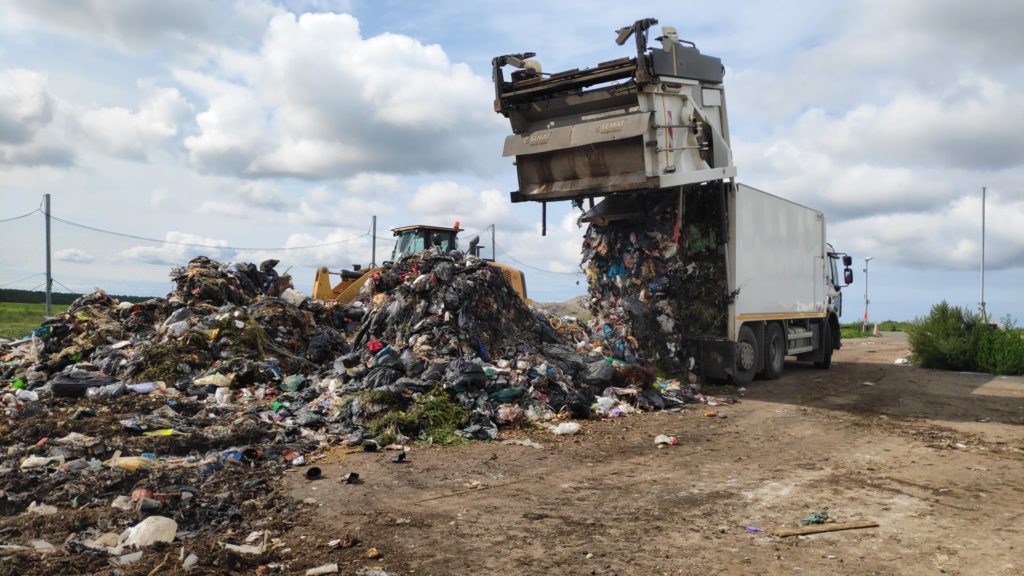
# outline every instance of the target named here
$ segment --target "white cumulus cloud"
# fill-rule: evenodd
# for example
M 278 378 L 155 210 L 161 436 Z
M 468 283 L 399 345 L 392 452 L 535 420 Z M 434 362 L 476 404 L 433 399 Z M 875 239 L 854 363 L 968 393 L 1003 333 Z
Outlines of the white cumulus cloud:
M 48 90 L 46 76 L 28 69 L 15 68 L 0 71 L 0 165 L 13 165 L 34 166 L 51 165 L 64 166 L 72 163 L 73 155 L 55 121 L 57 104 Z
M 148 264 L 171 266 L 183 265 L 196 256 L 203 255 L 219 259 L 229 254 L 224 250 L 228 242 L 219 239 L 207 238 L 192 234 L 173 231 L 165 234 L 165 240 L 167 244 L 152 246 L 137 245 L 121 251 L 116 255 L 123 259 Z
M 85 134 L 98 149 L 108 154 L 138 160 L 146 160 L 150 150 L 174 139 L 181 133 L 181 126 L 192 118 L 193 108 L 184 96 L 175 88 L 144 87 L 145 93 L 136 111 L 121 107 L 101 108 L 86 111 L 81 114 L 80 123 Z
M 231 82 L 192 70 L 177 70 L 176 78 L 207 97 L 207 108 L 197 116 L 198 133 L 184 141 L 193 165 L 205 171 L 257 176 L 292 176 L 311 179 L 337 177 L 351 178 L 365 172 L 409 174 L 450 170 L 478 170 L 498 162 L 498 144 L 490 151 L 480 150 L 479 138 L 489 136 L 496 143 L 503 123 L 491 109 L 490 79 L 475 74 L 466 64 L 452 62 L 441 47 L 391 32 L 364 39 L 355 18 L 346 14 L 280 14 L 271 20 L 259 52 L 260 74 L 252 80 Z
M 95 257 L 87 252 L 74 248 L 58 250 L 54 255 L 57 260 L 72 263 L 91 263 L 95 261 Z

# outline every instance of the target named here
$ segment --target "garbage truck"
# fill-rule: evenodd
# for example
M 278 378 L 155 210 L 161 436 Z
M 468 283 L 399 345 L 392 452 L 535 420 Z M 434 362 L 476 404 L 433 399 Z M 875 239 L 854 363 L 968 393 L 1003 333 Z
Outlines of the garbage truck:
M 679 220 L 675 230 L 698 225 L 713 231 L 714 245 L 701 252 L 687 245 L 675 257 L 684 271 L 700 258 L 712 272 L 697 280 L 679 275 L 668 282 L 698 282 L 686 305 L 703 310 L 699 320 L 679 327 L 689 367 L 697 366 L 703 376 L 747 384 L 757 375 L 770 379 L 781 377 L 786 355 L 828 369 L 834 351 L 841 346 L 839 325 L 842 303 L 841 288 L 852 283 L 851 258 L 826 243 L 826 217 L 820 212 L 737 182 L 730 141 L 721 59 L 701 53 L 694 43 L 679 39 L 676 28 L 662 27 L 657 46 L 648 46 L 648 34 L 658 21 L 648 17 L 616 31 L 616 43 L 636 42 L 633 54 L 588 68 L 547 73 L 531 51 L 493 58 L 494 109 L 510 121 L 512 132 L 504 141 L 504 156 L 514 158 L 519 188 L 511 193 L 511 201 L 541 203 L 542 232 L 546 230 L 546 203 L 566 200 L 586 209 L 580 220 L 602 228 L 627 221 L 640 226 L 668 215 Z

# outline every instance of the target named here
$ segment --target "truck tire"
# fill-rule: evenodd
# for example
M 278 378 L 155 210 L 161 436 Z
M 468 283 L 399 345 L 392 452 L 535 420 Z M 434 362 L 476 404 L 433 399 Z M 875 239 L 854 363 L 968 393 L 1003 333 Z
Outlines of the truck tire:
M 732 383 L 738 386 L 746 386 L 752 382 L 757 368 L 761 348 L 754 333 L 748 326 L 744 325 L 740 328 L 736 344 L 735 365 L 731 379 Z
M 776 323 L 771 323 L 766 327 L 764 352 L 765 356 L 765 366 L 762 374 L 765 379 L 772 380 L 779 379 L 783 373 L 786 350 L 786 340 L 781 326 Z
M 822 360 L 814 362 L 814 366 L 819 369 L 829 369 L 831 364 L 833 351 L 833 340 L 832 329 L 829 324 L 824 324 L 823 329 L 822 338 L 823 356 Z

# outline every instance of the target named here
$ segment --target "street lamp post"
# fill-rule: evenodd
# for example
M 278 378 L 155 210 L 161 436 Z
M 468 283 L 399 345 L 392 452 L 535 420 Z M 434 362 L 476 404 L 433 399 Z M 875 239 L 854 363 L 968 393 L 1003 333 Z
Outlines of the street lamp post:
M 985 287 L 985 216 L 986 194 L 986 187 L 982 187 L 982 227 L 981 250 L 981 273 L 980 300 L 979 305 L 982 322 L 988 324 L 986 305 L 984 293 Z
M 865 266 L 863 270 L 864 274 L 864 285 L 865 283 L 864 301 L 865 305 L 863 321 L 862 332 L 866 332 L 869 317 L 868 310 L 870 299 L 869 301 L 868 288 L 868 264 L 874 257 L 865 257 Z

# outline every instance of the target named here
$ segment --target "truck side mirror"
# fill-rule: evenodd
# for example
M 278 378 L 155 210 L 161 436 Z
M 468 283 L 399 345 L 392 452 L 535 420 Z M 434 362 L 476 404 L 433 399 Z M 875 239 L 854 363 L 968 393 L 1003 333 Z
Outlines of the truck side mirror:
M 849 268 L 844 268 L 844 281 L 847 286 L 853 283 L 853 271 Z M 844 260 L 848 258 L 847 256 Z
M 843 255 L 842 259 L 844 267 L 848 267 L 852 265 L 852 257 L 848 255 Z M 846 283 L 850 283 L 849 281 Z

